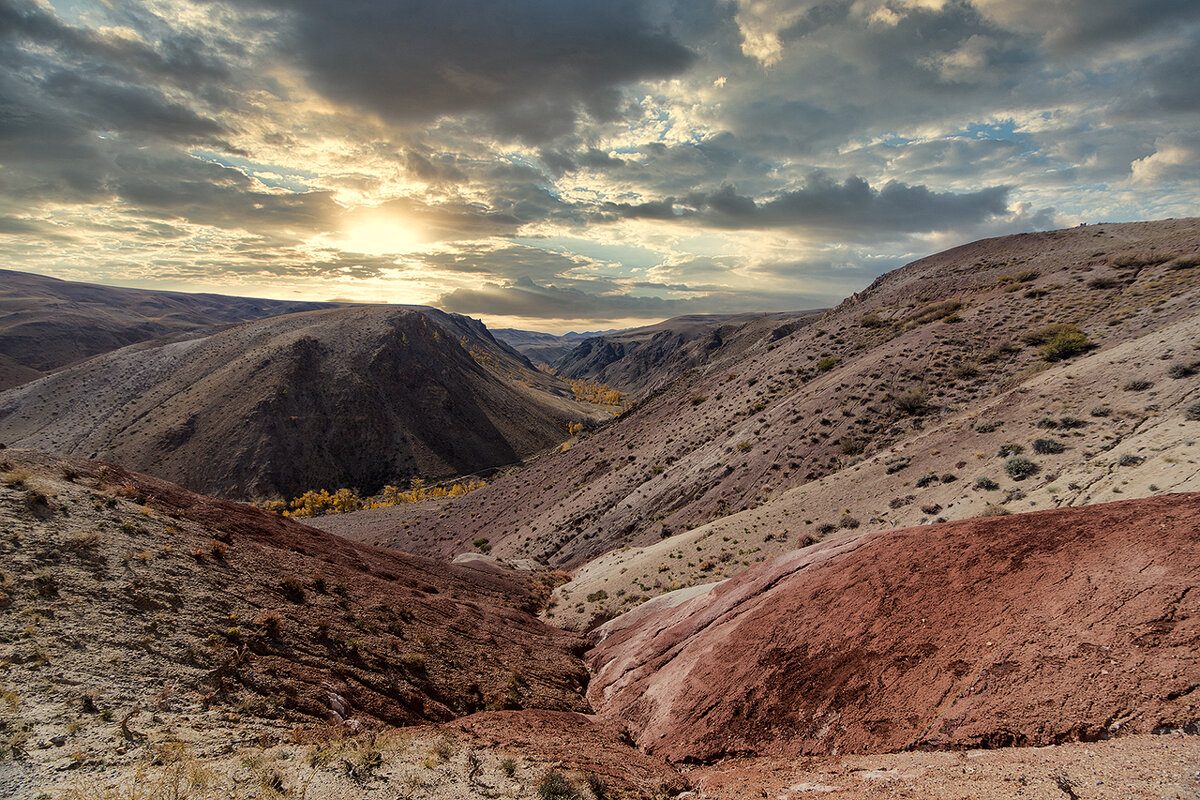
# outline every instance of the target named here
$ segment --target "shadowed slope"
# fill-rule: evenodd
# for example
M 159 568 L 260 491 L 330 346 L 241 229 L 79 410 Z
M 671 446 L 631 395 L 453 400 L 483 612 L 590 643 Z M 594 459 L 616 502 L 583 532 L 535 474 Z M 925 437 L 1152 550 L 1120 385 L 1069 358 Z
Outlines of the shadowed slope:
M 524 358 L 494 341 L 480 323 L 428 309 L 373 306 L 294 314 L 248 324 L 212 336 L 164 345 L 138 345 L 96 358 L 0 396 L 0 440 L 12 445 L 112 460 L 198 490 L 234 498 L 298 494 L 308 489 L 347 486 L 371 492 L 414 475 L 444 477 L 509 464 L 562 440 L 568 422 L 595 413 L 572 400 L 564 384 L 534 370 Z

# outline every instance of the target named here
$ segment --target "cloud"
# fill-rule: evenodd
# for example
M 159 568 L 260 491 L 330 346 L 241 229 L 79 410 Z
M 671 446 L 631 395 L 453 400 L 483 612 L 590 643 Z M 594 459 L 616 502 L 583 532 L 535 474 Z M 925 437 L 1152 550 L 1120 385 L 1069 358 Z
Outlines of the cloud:
M 478 288 L 459 288 L 437 298 L 436 305 L 448 311 L 469 314 L 534 318 L 563 319 L 663 318 L 682 312 L 683 304 L 671 299 L 652 296 L 635 296 L 627 294 L 596 295 L 576 288 L 562 288 L 537 284 L 527 277 L 505 284 L 486 283 Z
M 892 181 L 875 190 L 861 177 L 850 177 L 839 183 L 820 173 L 813 173 L 802 188 L 784 193 L 762 203 L 739 193 L 729 184 L 714 192 L 639 204 L 606 204 L 604 211 L 618 217 L 690 222 L 725 229 L 751 229 L 791 227 L 847 234 L 860 233 L 907 233 L 943 230 L 1005 214 L 1011 187 L 999 186 L 968 193 L 935 192 L 924 186 L 914 186 Z
M 480 113 L 490 118 L 497 131 L 529 141 L 544 141 L 570 132 L 581 113 L 605 121 L 619 116 L 619 88 L 634 81 L 677 75 L 693 61 L 694 56 L 667 31 L 647 25 L 638 0 L 515 0 L 501 4 L 490 0 L 414 0 L 400 4 L 366 0 L 262 0 L 273 7 L 286 10 L 294 35 L 293 51 L 307 69 L 313 83 L 331 100 L 359 107 L 401 123 L 427 123 L 441 116 Z

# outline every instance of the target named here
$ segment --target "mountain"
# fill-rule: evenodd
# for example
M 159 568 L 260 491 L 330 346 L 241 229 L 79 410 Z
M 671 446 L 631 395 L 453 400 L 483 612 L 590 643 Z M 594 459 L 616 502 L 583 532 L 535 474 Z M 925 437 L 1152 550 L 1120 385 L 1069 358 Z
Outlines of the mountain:
M 917 261 L 885 276 L 817 319 L 777 338 L 765 331 L 732 354 L 687 371 L 616 420 L 520 472 L 454 501 L 326 518 L 315 523 L 348 536 L 448 558 L 486 537 L 495 556 L 535 558 L 573 571 L 575 579 L 558 590 L 549 618 L 581 628 L 671 589 L 720 580 L 766 558 L 822 538 L 950 519 L 1200 488 L 1190 462 L 1199 436 L 1189 408 L 1200 400 L 1191 341 L 1200 330 L 1200 220 L 1100 225 L 984 240 Z
M 568 379 L 598 382 L 641 398 L 691 369 L 721 358 L 727 358 L 742 345 L 748 345 L 766 336 L 776 339 L 791 333 L 818 316 L 818 312 L 722 315 L 690 315 L 678 317 L 653 325 L 587 338 L 552 364 L 558 374 Z
M 609 413 L 574 401 L 567 385 L 537 370 L 519 354 L 494 340 L 480 322 L 426 308 L 366 306 L 283 315 L 184 341 L 135 345 L 95 358 L 0 395 L 0 438 L 5 444 L 115 461 L 196 490 L 231 498 L 297 495 L 309 489 L 351 487 L 372 493 L 388 483 L 404 485 L 410 476 L 449 477 L 510 464 L 564 440 L 568 424 Z
M 856 535 L 802 549 L 762 564 L 677 605 L 598 629 L 607 636 L 590 654 L 589 698 L 601 714 L 631 724 L 638 746 L 676 761 L 762 754 L 788 756 L 1044 745 L 1188 728 L 1200 717 L 1200 656 L 1193 646 L 1200 631 L 1200 602 L 1193 577 L 1200 568 L 1200 495 L 1188 494 Z
M 575 345 L 575 340 L 564 336 L 540 332 L 506 328 L 492 329 L 493 336 L 498 340 L 507 344 L 537 364 L 551 364 L 571 350 Z
M 221 326 L 298 311 L 337 307 L 344 304 L 283 301 L 204 294 L 130 289 L 67 281 L 9 270 L 0 270 L 0 391 L 32 380 L 56 369 L 134 343 L 162 337 L 202 333 Z

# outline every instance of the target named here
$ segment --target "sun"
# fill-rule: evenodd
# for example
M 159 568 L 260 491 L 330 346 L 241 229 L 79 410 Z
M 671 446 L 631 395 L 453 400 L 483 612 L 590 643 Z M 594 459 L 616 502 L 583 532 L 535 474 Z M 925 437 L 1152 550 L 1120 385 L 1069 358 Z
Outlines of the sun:
M 420 230 L 410 223 L 390 215 L 375 214 L 364 216 L 346 227 L 341 238 L 336 242 L 341 249 L 370 255 L 384 255 L 408 253 L 420 249 L 425 243 L 425 238 Z

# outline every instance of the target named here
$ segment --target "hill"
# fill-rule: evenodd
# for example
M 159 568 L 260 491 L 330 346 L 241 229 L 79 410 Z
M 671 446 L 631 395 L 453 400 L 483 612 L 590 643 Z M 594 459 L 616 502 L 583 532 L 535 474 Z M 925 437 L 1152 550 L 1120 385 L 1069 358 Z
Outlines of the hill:
M 342 304 L 284 301 L 217 295 L 131 289 L 68 281 L 8 270 L 0 270 L 0 391 L 25 383 L 56 369 L 134 343 L 162 337 L 201 333 L 223 326 L 276 315 L 338 306 Z
M 691 369 L 737 352 L 740 345 L 750 344 L 765 336 L 777 339 L 791 333 L 819 316 L 818 312 L 680 316 L 654 325 L 592 337 L 584 340 L 552 365 L 558 374 L 570 380 L 596 381 L 641 398 Z
M 1200 716 L 1200 659 L 1193 644 L 1200 635 L 1200 602 L 1193 578 L 1200 566 L 1200 495 L 1189 494 L 856 535 L 794 552 L 753 568 L 677 605 L 615 620 L 595 633 L 606 637 L 588 656 L 594 674 L 588 696 L 601 714 L 631 724 L 640 747 L 670 759 L 710 761 L 734 754 L 787 756 L 1043 745 L 1194 728 Z
M 444 721 L 487 708 L 535 708 L 567 712 L 588 710 L 579 638 L 545 625 L 524 610 L 537 602 L 528 574 L 481 571 L 351 543 L 250 507 L 193 494 L 180 487 L 101 462 L 10 450 L 0 460 L 0 517 L 3 570 L 0 574 L 0 658 L 4 663 L 0 758 L 23 756 L 3 763 L 0 780 L 32 797 L 61 769 L 107 770 L 140 763 L 155 753 L 215 757 L 231 751 L 230 743 L 324 741 L 334 724 L 356 731 L 426 721 Z M 52 744 L 61 735 L 71 747 Z
M 1197 399 L 1196 356 L 1190 351 L 1200 309 L 1200 220 L 1102 225 L 981 241 L 925 258 L 893 272 L 810 323 L 778 337 L 765 332 L 726 358 L 713 358 L 646 397 L 620 419 L 576 440 L 569 449 L 456 501 L 321 519 L 317 524 L 350 536 L 438 556 L 454 556 L 486 537 L 495 556 L 538 559 L 576 571 L 574 582 L 559 589 L 552 617 L 582 627 L 673 588 L 719 580 L 777 553 L 824 537 L 992 513 L 1200 488 L 1186 464 L 1198 435 L 1188 409 Z M 1058 334 L 1074 349 L 1055 351 Z
M 565 384 L 532 368 L 526 359 L 493 339 L 479 322 L 425 308 L 366 306 L 292 314 L 249 323 L 208 336 L 164 344 L 146 343 L 103 355 L 0 395 L 0 438 L 5 444 L 114 461 L 203 492 L 233 498 L 297 495 L 309 489 L 351 487 L 372 493 L 388 483 L 404 485 L 411 476 L 449 477 L 509 464 L 563 441 L 568 424 L 609 413 L 575 401 Z

